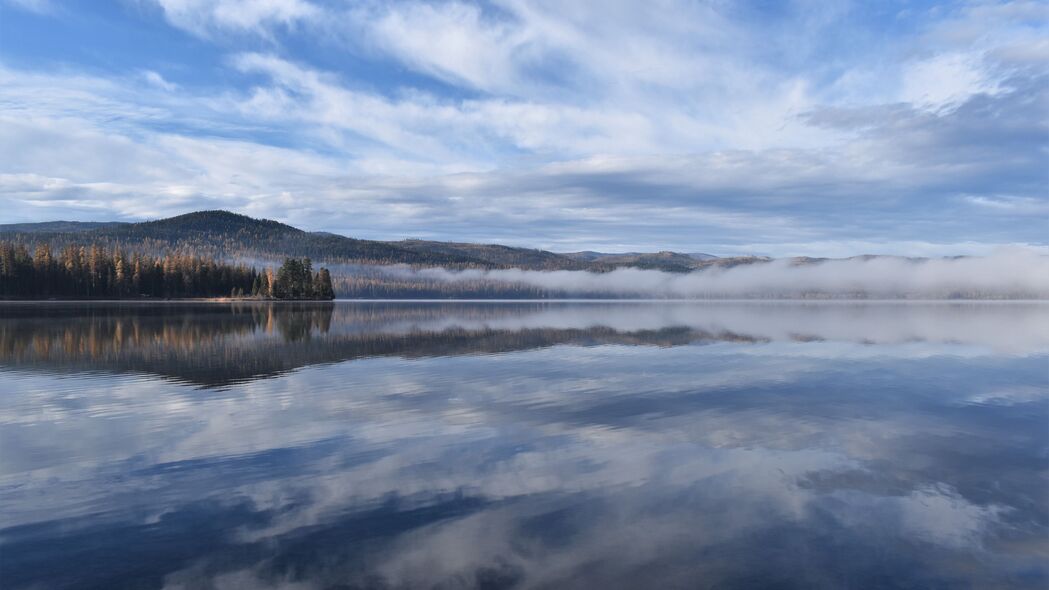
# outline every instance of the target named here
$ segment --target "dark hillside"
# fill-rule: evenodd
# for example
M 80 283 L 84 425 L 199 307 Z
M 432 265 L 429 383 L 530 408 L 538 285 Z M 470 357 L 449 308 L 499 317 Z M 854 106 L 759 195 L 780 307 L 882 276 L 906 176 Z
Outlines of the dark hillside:
M 48 243 L 57 248 L 72 242 L 90 241 L 111 248 L 118 248 L 155 255 L 173 251 L 186 252 L 222 259 L 249 258 L 280 260 L 286 257 L 309 257 L 313 259 L 375 264 L 403 263 L 409 264 L 458 265 L 478 264 L 482 262 L 465 256 L 411 251 L 385 242 L 355 239 L 328 233 L 311 233 L 273 220 L 257 219 L 225 211 L 202 211 L 154 221 L 106 226 L 84 231 L 20 231 L 18 226 L 0 226 L 0 236 L 29 243 Z
M 257 219 L 223 210 L 210 210 L 189 213 L 165 219 L 125 225 L 112 231 L 116 236 L 121 231 L 140 233 L 155 238 L 165 236 L 181 237 L 189 233 L 212 234 L 237 234 L 253 236 L 280 234 L 306 234 L 303 230 L 273 220 Z
M 429 253 L 463 257 L 483 261 L 492 266 L 552 270 L 583 270 L 591 267 L 585 262 L 576 260 L 565 255 L 538 249 L 524 248 L 493 244 L 480 244 L 415 240 L 405 240 L 398 242 L 388 242 L 392 245 L 419 253 Z
M 98 229 L 115 227 L 126 224 L 119 222 L 88 222 L 66 221 L 53 221 L 49 222 L 5 224 L 0 224 L 0 233 L 67 233 L 84 232 Z

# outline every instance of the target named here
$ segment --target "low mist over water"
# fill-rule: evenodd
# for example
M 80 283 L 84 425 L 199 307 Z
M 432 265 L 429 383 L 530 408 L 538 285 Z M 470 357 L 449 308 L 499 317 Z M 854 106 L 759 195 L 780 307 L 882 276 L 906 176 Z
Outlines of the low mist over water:
M 1049 256 L 1030 249 L 1008 249 L 990 256 L 931 259 L 912 259 L 893 257 L 869 257 L 816 261 L 784 259 L 721 268 L 716 266 L 688 273 L 675 273 L 626 267 L 605 273 L 578 271 L 535 271 L 515 269 L 452 271 L 434 268 L 414 270 L 404 267 L 384 271 L 395 276 L 435 280 L 448 283 L 479 281 L 515 284 L 564 295 L 672 298 L 807 298 L 1002 299 L 1049 299 Z
M 1049 581 L 1044 555 L 1049 523 L 1044 462 L 1049 449 L 1049 305 L 1035 302 L 960 302 L 430 303 L 339 302 L 208 304 L 0 304 L 0 552 L 0 578 L 8 588 L 395 588 L 399 587 L 570 588 L 692 587 L 696 581 L 723 588 L 962 587 L 1044 588 Z

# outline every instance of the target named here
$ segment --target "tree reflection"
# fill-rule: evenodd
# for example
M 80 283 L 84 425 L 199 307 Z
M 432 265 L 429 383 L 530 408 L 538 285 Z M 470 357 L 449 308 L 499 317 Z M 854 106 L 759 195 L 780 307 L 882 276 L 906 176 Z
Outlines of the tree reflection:
M 1020 350 L 1045 350 L 1049 330 L 1047 306 L 973 306 L 961 314 L 950 308 L 885 306 L 665 305 L 521 303 L 516 304 L 420 303 L 239 302 L 218 304 L 42 304 L 0 305 L 0 366 L 65 373 L 84 372 L 149 373 L 204 387 L 216 387 L 276 375 L 308 365 L 386 356 L 410 358 L 512 352 L 560 345 L 583 346 L 616 345 L 665 347 L 714 343 L 753 343 L 779 340 L 817 345 L 826 340 L 872 343 L 937 342 L 951 344 L 1005 345 Z
M 530 306 L 503 308 L 461 306 L 456 309 L 421 305 L 341 307 L 323 303 L 238 303 L 226 305 L 149 306 L 137 305 L 45 306 L 8 309 L 0 322 L 0 365 L 64 372 L 90 371 L 151 373 L 202 386 L 223 386 L 252 379 L 273 376 L 303 366 L 372 357 L 395 356 L 408 358 L 519 351 L 562 344 L 587 346 L 607 344 L 677 346 L 706 341 L 756 342 L 754 337 L 728 332 L 711 332 L 678 326 L 624 331 L 605 326 L 582 328 L 533 327 L 518 329 L 488 327 L 484 322 L 536 310 Z M 432 323 L 436 318 L 447 317 L 453 310 L 464 323 L 481 322 L 477 327 Z

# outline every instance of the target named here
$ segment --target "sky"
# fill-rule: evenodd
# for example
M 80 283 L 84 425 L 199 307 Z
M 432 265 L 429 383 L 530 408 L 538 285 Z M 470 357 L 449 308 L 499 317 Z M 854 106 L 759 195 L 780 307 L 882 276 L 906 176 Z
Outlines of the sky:
M 959 2 L 808 0 L 618 1 L 497 0 L 492 2 L 264 0 L 0 0 L 0 223 L 64 220 L 147 220 L 203 209 L 226 209 L 307 229 L 375 239 L 413 238 L 502 243 L 564 251 L 674 251 L 734 254 L 845 256 L 868 253 L 931 256 L 992 253 L 1017 244 L 1049 253 L 1049 4 L 1038 2 Z

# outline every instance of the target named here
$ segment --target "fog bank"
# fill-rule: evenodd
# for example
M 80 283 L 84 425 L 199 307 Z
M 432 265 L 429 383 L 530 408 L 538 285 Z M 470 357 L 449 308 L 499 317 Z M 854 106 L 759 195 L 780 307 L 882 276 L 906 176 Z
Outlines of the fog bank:
M 949 298 L 993 299 L 1006 298 L 1049 298 L 1049 258 L 1030 250 L 1009 249 L 984 257 L 913 260 L 885 257 L 845 259 L 801 264 L 789 259 L 726 268 L 712 268 L 685 274 L 628 268 L 602 273 L 582 271 L 534 271 L 515 269 L 480 270 L 412 269 L 402 266 L 388 268 L 385 272 L 402 279 L 417 279 L 450 283 L 480 281 L 517 284 L 572 296 L 608 295 L 625 297 L 690 298 L 774 297 L 785 298 L 829 297 L 906 298 L 944 299 Z

